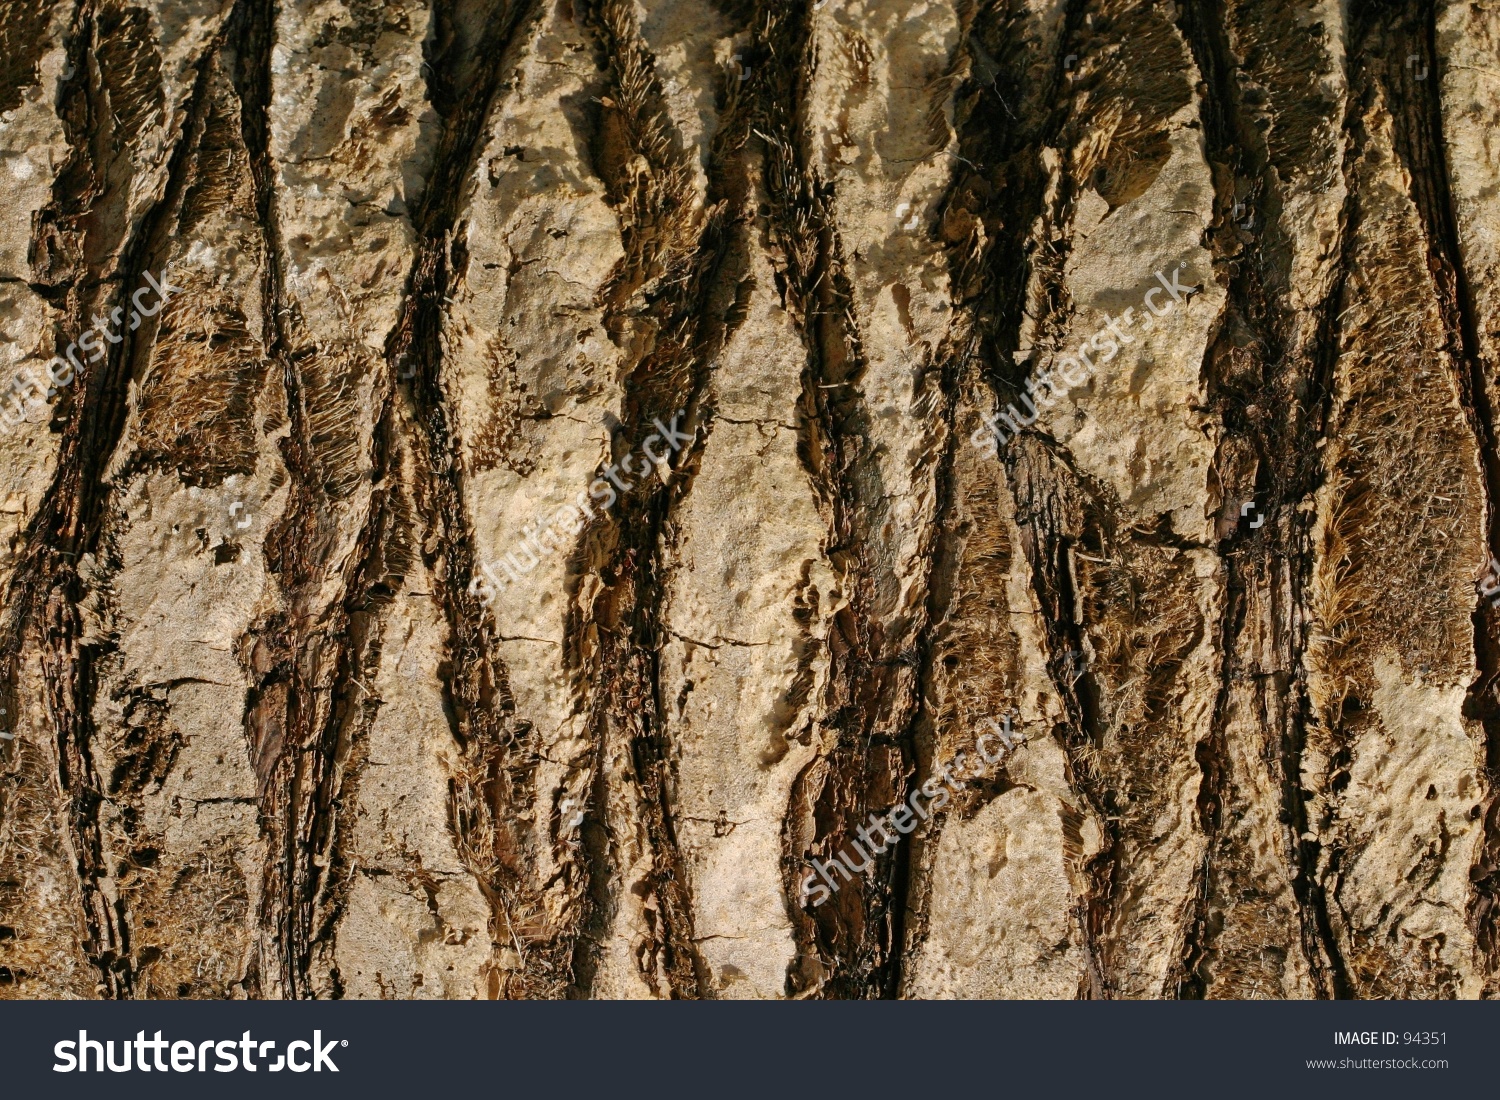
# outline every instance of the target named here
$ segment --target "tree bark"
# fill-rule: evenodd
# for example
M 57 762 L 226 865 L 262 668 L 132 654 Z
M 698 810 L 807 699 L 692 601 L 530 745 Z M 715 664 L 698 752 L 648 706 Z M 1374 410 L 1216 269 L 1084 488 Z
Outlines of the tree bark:
M 960 0 L 445 0 L 323 5 L 300 0 L 0 0 L 0 359 L 12 384 L 1 400 L 0 997 L 389 998 L 1474 998 L 1500 993 L 1500 653 L 1497 407 L 1500 287 L 1500 10 L 1478 0 Z

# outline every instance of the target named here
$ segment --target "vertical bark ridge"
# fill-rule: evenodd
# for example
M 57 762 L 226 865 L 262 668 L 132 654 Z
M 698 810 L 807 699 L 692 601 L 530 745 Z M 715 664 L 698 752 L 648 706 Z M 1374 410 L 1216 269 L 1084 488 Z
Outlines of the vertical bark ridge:
M 831 199 L 834 184 L 821 178 L 811 163 L 807 112 L 810 81 L 817 64 L 809 5 L 769 4 L 759 20 L 755 61 L 764 80 L 756 132 L 763 142 L 765 185 L 771 208 L 779 287 L 785 307 L 797 323 L 806 349 L 799 420 L 799 451 L 828 527 L 828 559 L 841 584 L 844 606 L 835 613 L 829 640 L 830 684 L 818 722 L 834 741 L 798 786 L 795 799 L 811 804 L 816 822 L 812 854 L 829 859 L 857 842 L 855 832 L 869 813 L 905 800 L 914 757 L 904 729 L 909 721 L 918 655 L 904 640 L 890 639 L 873 610 L 878 590 L 889 585 L 871 553 L 867 511 L 878 507 L 878 468 L 863 443 L 870 417 L 858 387 L 868 367 L 852 305 L 853 292 Z M 894 958 L 899 952 L 899 874 L 896 854 L 871 855 L 876 869 L 841 891 L 834 904 L 814 915 L 816 950 L 835 964 L 820 991 L 825 995 L 861 997 L 888 995 L 895 981 Z
M 412 424 L 404 426 L 417 467 L 415 513 L 429 518 L 421 552 L 442 586 L 448 634 L 443 681 L 445 713 L 462 754 L 462 770 L 450 782 L 450 825 L 462 856 L 493 908 L 492 941 L 498 946 L 514 943 L 537 906 L 538 884 L 533 881 L 528 851 L 537 842 L 514 809 L 532 798 L 530 732 L 515 722 L 506 669 L 496 654 L 495 635 L 471 582 L 477 574 L 473 531 L 464 506 L 462 462 L 455 449 L 442 383 L 441 320 L 454 280 L 468 264 L 460 230 L 464 201 L 503 75 L 525 27 L 536 17 L 536 6 L 523 0 L 499 0 L 483 6 L 482 31 L 470 42 L 459 31 L 460 16 L 473 17 L 478 12 L 461 3 L 440 5 L 436 43 L 430 58 L 430 94 L 443 119 L 431 173 L 414 216 L 418 243 L 401 318 L 386 347 L 391 375 L 411 376 Z M 543 943 L 531 970 L 503 983 L 492 968 L 491 996 L 558 996 L 567 979 L 566 951 L 556 943 Z
M 65 420 L 56 477 L 44 505 L 27 528 L 24 551 L 9 584 L 3 662 L 9 680 L 16 675 L 28 637 L 37 644 L 57 746 L 60 788 L 69 802 L 69 825 L 84 907 L 85 953 L 98 972 L 98 991 L 105 997 L 131 997 L 135 979 L 128 904 L 109 885 L 114 875 L 101 837 L 98 812 L 109 785 L 95 766 L 93 747 L 99 734 L 93 719 L 97 663 L 112 646 L 87 638 L 77 606 L 84 593 L 77 573 L 79 555 L 96 553 L 105 491 L 102 472 L 113 452 L 125 419 L 127 381 L 150 338 L 148 328 L 111 347 L 98 368 L 79 377 L 54 415 Z M 33 265 L 38 284 L 63 308 L 71 329 L 81 330 L 92 307 L 104 308 L 109 284 L 90 284 L 85 275 L 90 254 L 117 254 L 121 294 L 159 259 L 161 232 L 182 200 L 190 154 L 203 126 L 211 58 L 219 43 L 201 60 L 187 109 L 187 123 L 169 155 L 165 196 L 136 223 L 126 223 L 117 237 L 100 242 L 93 217 L 95 204 L 118 200 L 118 192 L 103 179 L 97 161 L 105 132 L 99 107 L 98 10 L 90 3 L 78 8 L 69 55 L 75 77 L 64 85 L 62 114 L 72 151 L 49 206 L 38 220 L 33 241 Z M 59 332 L 59 350 L 68 338 Z
M 1444 140 L 1442 93 L 1445 61 L 1438 52 L 1436 4 L 1416 4 L 1403 13 L 1404 19 L 1394 35 L 1388 63 L 1410 108 L 1397 116 L 1397 147 L 1407 165 L 1414 200 L 1425 225 L 1452 356 L 1459 373 L 1458 383 L 1483 466 L 1487 544 L 1493 556 L 1500 547 L 1500 455 L 1494 433 L 1494 365 L 1484 353 L 1480 337 L 1480 319 L 1459 233 L 1459 222 Z M 1474 613 L 1474 677 L 1464 704 L 1464 714 L 1481 725 L 1484 735 L 1488 788 L 1484 793 L 1483 833 L 1476 861 L 1468 916 L 1490 976 L 1500 970 L 1500 857 L 1500 801 L 1495 798 L 1494 780 L 1500 775 L 1500 613 L 1481 596 Z M 1428 78 L 1417 81 L 1419 70 L 1404 62 L 1398 71 L 1393 62 L 1416 56 Z
M 1064 112 L 1057 106 L 1068 45 L 1083 19 L 1084 4 L 1069 5 L 1056 38 L 1037 47 L 1028 32 L 1026 5 L 996 2 L 977 11 L 965 30 L 969 79 L 958 93 L 956 170 L 942 223 L 958 313 L 948 339 L 936 357 L 944 402 L 940 415 L 950 432 L 938 460 L 939 517 L 951 516 L 954 506 L 956 447 L 967 445 L 954 402 L 963 395 L 976 395 L 985 388 L 998 395 L 1019 386 L 1013 353 L 1019 345 L 1034 229 L 1044 210 L 1046 179 L 1039 155 L 1063 125 Z M 938 519 L 927 584 L 927 622 L 919 627 L 920 691 L 907 738 L 920 747 L 910 770 L 932 776 L 935 761 L 979 731 L 955 731 L 946 737 L 935 727 L 925 739 L 920 730 L 939 721 L 944 709 L 934 700 L 936 639 L 950 628 L 962 537 L 946 518 Z M 940 842 L 946 817 L 959 811 L 967 817 L 1014 785 L 1003 774 L 997 781 L 979 786 L 966 806 L 947 812 L 936 810 L 919 852 L 902 850 L 897 870 L 905 902 L 901 928 L 905 961 L 926 937 L 930 870 L 913 877 L 911 861 L 927 862 Z M 902 971 L 893 965 L 891 992 L 898 990 Z M 1007 463 L 1002 481 L 1013 477 Z M 1087 921 L 1079 928 L 1089 940 Z
M 1219 446 L 1220 535 L 1226 536 L 1227 602 L 1219 629 L 1222 674 L 1212 733 L 1197 749 L 1204 780 L 1198 797 L 1200 825 L 1209 840 L 1195 914 L 1188 928 L 1176 988 L 1181 996 L 1240 995 L 1267 987 L 1291 993 L 1283 963 L 1246 974 L 1213 974 L 1207 962 L 1223 932 L 1220 898 L 1233 894 L 1244 911 L 1247 895 L 1259 890 L 1243 870 L 1251 861 L 1242 835 L 1220 833 L 1226 811 L 1243 817 L 1246 796 L 1235 788 L 1229 744 L 1231 707 L 1253 706 L 1263 723 L 1290 722 L 1298 709 L 1296 673 L 1302 661 L 1297 563 L 1307 544 L 1309 522 L 1295 507 L 1309 489 L 1306 458 L 1314 441 L 1302 401 L 1287 418 L 1266 417 L 1264 410 L 1307 389 L 1309 365 L 1299 352 L 1293 322 L 1266 282 L 1284 285 L 1291 275 L 1281 261 L 1287 245 L 1276 220 L 1287 204 L 1288 190 L 1268 148 L 1247 114 L 1228 39 L 1230 13 L 1222 2 L 1209 0 L 1182 8 L 1182 26 L 1204 80 L 1205 145 L 1217 182 L 1216 223 L 1209 235 L 1231 304 L 1204 358 L 1211 398 L 1226 430 Z M 1314 973 L 1322 973 L 1337 949 L 1321 935 L 1313 937 L 1321 946 L 1306 958 Z M 1267 526 L 1258 536 L 1241 521 L 1240 501 L 1254 501 Z M 1272 937 L 1279 918 L 1274 896 L 1265 896 L 1259 934 Z M 1275 766 L 1295 798 L 1296 763 L 1283 757 Z M 1298 840 L 1290 833 L 1284 839 L 1288 879 L 1296 880 L 1291 853 Z M 1252 694 L 1269 698 L 1245 700 L 1242 686 L 1248 672 Z M 1319 922 L 1299 904 L 1309 929 Z
M 263 818 L 268 839 L 263 918 L 270 934 L 252 978 L 266 995 L 314 996 L 308 973 L 314 944 L 314 904 L 325 883 L 338 778 L 336 757 L 347 714 L 357 701 L 351 690 L 358 660 L 347 611 L 358 579 L 358 566 L 342 579 L 339 596 L 326 605 L 321 594 L 334 562 L 328 561 L 343 496 L 327 473 L 317 442 L 318 349 L 313 347 L 286 287 L 287 262 L 281 240 L 277 169 L 271 150 L 272 53 L 277 41 L 275 0 L 239 0 L 230 26 L 237 48 L 236 83 L 266 255 L 262 292 L 267 306 L 263 344 L 281 376 L 290 430 L 282 447 L 290 482 L 288 505 L 274 529 L 267 556 L 290 604 L 253 627 L 259 676 L 251 692 L 245 720 L 260 782 Z M 354 560 L 361 563 L 368 557 L 369 525 L 366 521 Z
M 663 84 L 631 8 L 611 0 L 601 0 L 587 8 L 602 53 L 610 59 L 610 97 L 602 105 L 594 138 L 596 163 L 621 222 L 625 256 L 605 292 L 606 323 L 618 345 L 636 352 L 623 380 L 620 423 L 613 428 L 609 458 L 615 463 L 679 414 L 693 438 L 672 461 L 670 476 L 659 470 L 626 489 L 617 508 L 586 523 L 572 559 L 580 574 L 570 580 L 566 646 L 570 662 L 588 683 L 596 785 L 612 750 L 628 756 L 650 862 L 645 901 L 656 920 L 636 955 L 641 974 L 658 993 L 676 998 L 710 996 L 712 987 L 694 935 L 694 898 L 674 819 L 676 772 L 659 667 L 666 628 L 667 549 L 674 543 L 675 512 L 690 490 L 714 424 L 706 394 L 715 359 L 733 325 L 728 307 L 737 278 L 730 252 L 739 245 L 745 189 L 742 151 L 748 129 L 748 100 L 736 81 L 727 85 L 709 144 L 705 194 L 695 197 L 686 144 L 666 111 Z M 621 883 L 611 852 L 594 837 L 579 883 L 593 900 L 579 921 L 600 933 L 607 899 Z M 575 951 L 580 992 L 592 991 L 595 947 L 582 937 Z M 590 600 L 583 597 L 583 576 L 603 581 Z M 597 648 L 587 640 L 598 630 Z
M 1483 461 L 1464 395 L 1465 351 L 1421 194 L 1408 181 L 1423 173 L 1421 148 L 1403 115 L 1427 109 L 1421 94 L 1401 87 L 1427 78 L 1402 42 L 1408 11 L 1370 7 L 1356 9 L 1350 32 L 1352 133 L 1346 186 L 1358 203 L 1345 225 L 1347 249 L 1341 279 L 1323 482 L 1318 491 L 1310 606 L 1314 625 L 1307 659 L 1309 703 L 1303 758 L 1304 781 L 1311 792 L 1307 840 L 1320 846 L 1316 876 L 1330 935 L 1337 943 L 1350 993 L 1363 996 L 1407 996 L 1419 988 L 1453 996 L 1477 987 L 1471 932 L 1462 917 L 1472 885 L 1446 868 L 1438 852 L 1467 863 L 1480 831 L 1469 792 L 1484 781 L 1472 754 L 1483 750 L 1483 727 L 1462 715 L 1461 685 L 1472 676 L 1471 605 L 1463 593 L 1487 526 Z M 1409 606 L 1398 616 L 1374 593 L 1379 586 L 1404 585 Z M 1392 707 L 1408 691 L 1427 715 L 1412 727 Z M 1384 531 L 1411 533 L 1398 558 L 1381 549 Z M 1439 921 L 1423 929 L 1407 922 L 1440 898 Z M 1403 752 L 1414 755 L 1395 784 L 1383 778 Z M 1379 881 L 1390 895 L 1372 906 L 1368 890 Z M 1404 303 L 1396 317 L 1372 305 L 1380 300 Z M 1376 805 L 1389 807 L 1379 819 L 1359 820 Z M 1396 836 L 1410 851 L 1390 850 Z M 1413 526 L 1413 511 L 1428 522 Z

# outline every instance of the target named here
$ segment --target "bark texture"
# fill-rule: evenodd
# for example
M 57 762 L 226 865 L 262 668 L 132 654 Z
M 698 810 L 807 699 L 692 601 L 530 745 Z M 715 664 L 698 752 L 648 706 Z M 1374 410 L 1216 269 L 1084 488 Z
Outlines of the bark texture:
M 0 0 L 0 363 L 8 378 L 72 356 L 80 368 L 0 433 L 0 997 L 1164 998 L 1488 997 L 1500 991 L 1500 621 L 1491 556 L 1500 553 L 1500 3 L 1472 0 Z M 1025 743 L 934 796 L 948 763 L 1006 715 Z M 930 818 L 881 853 L 858 847 L 860 827 L 916 796 Z M 868 863 L 825 900 L 808 896 L 809 874 L 842 851 Z M 1082 346 L 1102 354 L 1064 397 L 1047 388 Z M 147 276 L 174 289 L 145 316 Z

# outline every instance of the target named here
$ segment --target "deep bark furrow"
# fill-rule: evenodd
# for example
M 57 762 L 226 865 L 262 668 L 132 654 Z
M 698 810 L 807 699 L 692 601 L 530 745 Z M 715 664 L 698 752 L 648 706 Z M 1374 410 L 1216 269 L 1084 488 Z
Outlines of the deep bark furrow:
M 460 22 L 460 4 L 440 5 L 438 51 L 432 59 L 431 97 L 442 113 L 442 126 L 433 160 L 434 168 L 414 216 L 418 242 L 399 324 L 386 346 L 389 377 L 410 378 L 414 424 L 408 429 L 418 468 L 412 513 L 426 516 L 435 547 L 417 530 L 410 536 L 425 547 L 422 555 L 443 587 L 448 676 L 444 684 L 444 714 L 463 755 L 461 772 L 450 783 L 449 823 L 462 856 L 493 909 L 491 934 L 496 945 L 514 941 L 517 913 L 534 907 L 538 887 L 529 874 L 528 848 L 536 842 L 516 815 L 505 812 L 529 799 L 530 750 L 524 729 L 513 723 L 513 708 L 505 667 L 496 655 L 495 636 L 471 581 L 477 576 L 474 533 L 464 505 L 463 464 L 456 448 L 441 385 L 443 361 L 441 334 L 444 306 L 466 263 L 459 231 L 465 201 L 507 65 L 514 63 L 513 50 L 537 11 L 527 0 L 499 0 L 486 7 L 478 39 L 465 42 L 449 25 Z M 500 996 L 558 994 L 557 970 L 565 966 L 565 949 L 553 942 L 538 953 L 552 977 L 524 977 L 518 989 L 502 987 Z
M 1210 162 L 1226 169 L 1217 179 L 1216 224 L 1210 233 L 1218 273 L 1230 290 L 1231 313 L 1222 319 L 1205 357 L 1205 375 L 1226 431 L 1219 444 L 1221 458 L 1221 533 L 1230 526 L 1225 553 L 1227 600 L 1220 628 L 1221 678 L 1211 734 L 1197 749 L 1204 779 L 1198 798 L 1201 827 L 1208 838 L 1203 886 L 1184 946 L 1179 995 L 1204 997 L 1212 981 L 1202 968 L 1214 942 L 1212 904 L 1234 888 L 1233 880 L 1218 881 L 1217 861 L 1237 853 L 1219 846 L 1243 844 L 1242 837 L 1219 838 L 1226 809 L 1241 810 L 1242 796 L 1229 788 L 1228 725 L 1232 686 L 1249 668 L 1261 692 L 1275 692 L 1275 707 L 1261 716 L 1274 720 L 1294 710 L 1287 668 L 1301 666 L 1302 649 L 1296 600 L 1290 607 L 1275 597 L 1285 577 L 1295 574 L 1299 548 L 1306 545 L 1308 523 L 1294 510 L 1302 487 L 1291 464 L 1313 440 L 1294 436 L 1295 426 L 1249 413 L 1301 388 L 1306 371 L 1299 357 L 1287 355 L 1291 324 L 1266 287 L 1266 274 L 1276 263 L 1266 243 L 1275 213 L 1285 206 L 1286 197 L 1265 145 L 1247 116 L 1228 43 L 1228 10 L 1219 0 L 1206 0 L 1183 7 L 1182 26 L 1205 84 L 1205 145 Z M 1247 606 L 1274 608 L 1286 649 L 1266 654 L 1256 651 L 1257 638 L 1245 634 Z M 1239 501 L 1254 501 L 1269 526 L 1259 535 L 1241 524 Z M 1262 211 L 1260 232 L 1244 229 L 1240 216 L 1246 207 Z M 1296 776 L 1296 769 L 1284 760 L 1280 765 L 1284 776 Z M 1289 275 L 1283 269 L 1272 276 L 1281 282 Z
M 834 740 L 815 790 L 807 792 L 817 824 L 812 851 L 828 858 L 857 843 L 855 832 L 868 815 L 905 800 L 914 771 L 914 752 L 906 737 L 892 744 L 890 733 L 901 734 L 913 710 L 916 655 L 905 647 L 905 639 L 888 639 L 873 608 L 880 579 L 869 545 L 871 518 L 880 505 L 860 487 L 879 483 L 878 468 L 864 446 L 870 420 L 858 387 L 867 369 L 842 242 L 832 208 L 833 182 L 821 179 L 811 160 L 809 120 L 811 85 L 817 62 L 810 31 L 812 8 L 779 5 L 765 12 L 757 59 L 767 76 L 761 98 L 766 184 L 779 249 L 784 303 L 799 325 L 806 352 L 799 417 L 801 455 L 828 526 L 828 557 L 843 586 L 847 607 L 834 618 L 830 643 L 830 691 L 818 720 Z M 835 964 L 824 993 L 861 997 L 888 995 L 898 980 L 900 882 L 896 854 L 869 854 L 875 868 L 840 896 L 838 905 L 815 917 L 819 951 Z
M 990 262 L 989 284 L 974 312 L 987 321 L 985 376 L 998 407 L 1021 395 L 1026 372 L 1014 366 L 1027 307 L 1028 284 L 1041 265 L 1062 266 L 1049 241 L 1032 235 L 1068 206 L 1067 180 L 1048 210 L 1047 178 L 1039 152 L 1060 143 L 1071 121 L 1069 97 L 1063 94 L 1083 39 L 1088 0 L 1067 4 L 1053 54 L 1042 59 L 1049 83 L 1031 96 L 1024 95 L 1028 73 L 1023 64 L 1007 75 L 1024 112 L 1037 115 L 1029 129 L 1015 124 L 998 142 L 991 138 L 976 161 L 998 167 L 1016 165 L 1026 182 L 1022 187 L 990 187 L 1009 200 L 992 217 L 1005 228 Z M 1097 741 L 1101 722 L 1086 680 L 1062 674 L 1062 654 L 1082 651 L 1078 609 L 1073 606 L 1068 565 L 1069 530 L 1081 496 L 1091 497 L 1091 488 L 1079 477 L 1061 493 L 1049 487 L 1049 449 L 1040 445 L 1027 452 L 1014 450 L 1005 457 L 1006 475 L 1018 505 L 1018 521 L 1028 536 L 1024 544 L 1049 646 L 1048 665 L 1070 718 L 1064 737 L 1069 753 L 1070 778 L 1096 813 L 1104 805 L 1099 777 L 1081 750 Z M 1079 995 L 1097 999 L 1110 996 L 1098 942 L 1114 895 L 1114 870 L 1118 841 L 1111 823 L 1103 850 L 1085 871 L 1091 885 L 1080 908 L 1077 922 L 1088 959 L 1087 975 Z M 1049 318 L 1036 318 L 1037 327 L 1060 319 L 1056 312 Z M 1056 311 L 1063 306 L 1050 296 L 1046 303 Z
M 726 323 L 714 310 L 731 288 L 730 250 L 738 246 L 744 198 L 743 150 L 750 108 L 743 89 L 727 90 L 710 139 L 705 192 L 697 205 L 689 191 L 690 168 L 683 140 L 666 113 L 662 81 L 632 12 L 611 0 L 599 0 L 587 13 L 610 65 L 610 102 L 601 114 L 595 137 L 597 163 L 621 218 L 625 258 L 609 285 L 606 323 L 625 347 L 636 343 L 648 349 L 630 368 L 622 384 L 620 424 L 613 431 L 611 460 L 617 460 L 659 423 L 680 422 L 694 437 L 671 462 L 670 482 L 627 491 L 616 512 L 584 526 L 573 561 L 614 580 L 589 608 L 578 603 L 579 583 L 571 580 L 566 649 L 577 658 L 590 689 L 591 733 L 598 746 L 595 769 L 616 735 L 628 743 L 652 862 L 649 889 L 661 908 L 653 937 L 672 997 L 707 996 L 712 988 L 695 942 L 692 887 L 674 819 L 675 769 L 660 668 L 661 648 L 666 636 L 667 560 L 677 510 L 692 490 L 696 469 L 713 430 L 713 411 L 705 404 L 714 361 L 725 341 Z M 590 897 L 605 897 L 621 879 L 596 848 L 584 868 L 582 888 Z M 599 623 L 607 640 L 593 661 L 581 660 L 588 623 Z M 581 977 L 593 972 L 592 960 L 579 962 Z
M 285 291 L 287 262 L 281 239 L 277 177 L 270 145 L 272 69 L 278 7 L 270 0 L 239 0 L 228 31 L 237 48 L 235 83 L 265 249 L 262 291 L 267 306 L 264 346 L 281 373 L 290 431 L 282 452 L 291 483 L 288 508 L 278 520 L 279 536 L 267 555 L 289 598 L 290 610 L 252 628 L 266 645 L 259 659 L 272 667 L 252 688 L 246 711 L 246 731 L 262 777 L 262 812 L 268 838 L 264 921 L 273 930 L 276 959 L 259 958 L 258 979 L 289 998 L 314 995 L 309 969 L 315 937 L 315 905 L 326 886 L 338 780 L 337 753 L 349 711 L 359 704 L 353 685 L 364 662 L 348 617 L 350 602 L 358 602 L 362 565 L 368 560 L 373 517 L 367 517 L 339 595 L 326 607 L 318 597 L 330 569 L 326 557 L 338 519 L 338 503 L 317 454 L 311 392 L 317 385 L 306 372 L 317 353 L 309 347 L 297 304 Z
M 127 387 L 150 329 L 138 338 L 126 331 L 94 371 L 82 373 L 68 396 L 57 473 L 44 505 L 27 529 L 22 557 L 10 579 L 5 649 L 0 661 L 13 677 L 29 635 L 39 648 L 60 765 L 59 786 L 71 804 L 69 817 L 89 939 L 83 949 L 99 973 L 99 992 L 108 997 L 131 997 L 134 985 L 128 902 L 108 896 L 104 885 L 112 875 L 97 815 L 109 787 L 94 765 L 96 660 L 112 646 L 86 641 L 77 607 L 84 590 L 76 575 L 80 555 L 99 552 L 100 518 L 108 491 L 102 473 L 117 445 L 127 413 Z M 42 282 L 66 310 L 73 330 L 83 330 L 91 308 L 105 309 L 107 285 L 81 280 L 88 244 L 89 200 L 98 193 L 82 195 L 59 193 L 38 221 L 33 240 L 34 263 Z M 160 239 L 182 200 L 194 147 L 202 132 L 211 64 L 221 44 L 217 40 L 200 63 L 186 112 L 187 123 L 174 144 L 166 170 L 165 196 L 105 250 L 120 253 L 121 294 L 159 259 Z M 97 33 L 93 8 L 82 6 L 70 53 L 75 77 L 65 90 L 73 153 L 64 178 L 90 177 L 100 111 L 95 107 L 97 69 L 88 61 Z
M 1299 906 L 1303 951 L 1318 981 L 1320 995 L 1338 998 L 1355 997 L 1357 990 L 1335 928 L 1337 897 L 1330 897 L 1329 882 L 1337 883 L 1341 853 L 1328 847 L 1310 831 L 1316 820 L 1304 773 L 1310 730 L 1317 722 L 1309 685 L 1309 663 L 1305 655 L 1298 667 L 1295 719 L 1282 738 L 1282 798 L 1298 872 L 1292 882 Z M 1342 319 L 1364 216 L 1355 180 L 1359 163 L 1368 154 L 1359 105 L 1366 92 L 1365 75 L 1352 59 L 1345 65 L 1351 93 L 1342 126 L 1345 151 L 1341 170 L 1348 193 L 1339 217 L 1338 260 L 1334 279 L 1316 317 L 1316 334 L 1309 352 L 1310 373 L 1306 391 L 1311 399 L 1304 431 L 1295 441 L 1303 458 L 1293 483 L 1299 499 L 1310 495 L 1330 477 L 1324 464 L 1307 460 L 1328 437 L 1335 399 L 1336 380 L 1345 332 Z M 1313 575 L 1312 532 L 1303 528 L 1293 589 L 1298 607 L 1305 606 Z M 1358 21 L 1348 28 L 1349 41 L 1359 42 L 1364 32 Z
M 1493 364 L 1484 356 L 1479 335 L 1480 320 L 1459 234 L 1459 221 L 1443 138 L 1442 100 L 1444 61 L 1438 53 L 1436 4 L 1415 4 L 1407 14 L 1405 24 L 1394 38 L 1392 58 L 1417 57 L 1428 79 L 1417 81 L 1418 69 L 1405 63 L 1400 70 L 1401 95 L 1412 107 L 1397 116 L 1397 146 L 1406 161 L 1415 203 L 1421 214 L 1437 269 L 1435 273 L 1464 404 L 1483 464 L 1487 543 L 1493 556 L 1500 547 L 1500 451 L 1494 433 Z M 1479 599 L 1474 615 L 1475 676 L 1465 701 L 1464 714 L 1482 724 L 1491 787 L 1486 792 L 1483 835 L 1477 853 L 1468 918 L 1492 969 L 1500 960 L 1500 805 L 1492 783 L 1500 773 L 1500 617 L 1486 599 Z

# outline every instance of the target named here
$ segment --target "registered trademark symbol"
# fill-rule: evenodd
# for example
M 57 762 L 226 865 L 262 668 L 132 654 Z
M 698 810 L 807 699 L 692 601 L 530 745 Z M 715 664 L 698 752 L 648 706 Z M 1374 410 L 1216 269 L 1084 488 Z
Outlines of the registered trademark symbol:
M 348 1046 L 348 1040 L 346 1039 L 341 1041 L 341 1046 L 346 1047 Z

